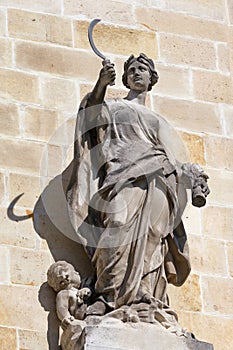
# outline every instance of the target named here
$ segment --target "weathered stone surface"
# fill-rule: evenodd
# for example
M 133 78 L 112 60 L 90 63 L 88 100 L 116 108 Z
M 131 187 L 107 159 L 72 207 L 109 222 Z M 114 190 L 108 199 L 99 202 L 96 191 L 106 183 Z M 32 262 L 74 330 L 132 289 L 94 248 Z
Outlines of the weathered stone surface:
M 4 9 L 0 9 L 0 34 L 1 36 L 5 36 L 6 34 L 7 23 L 6 18 L 6 10 Z
M 186 207 L 186 208 L 182 217 L 182 219 L 184 223 L 186 231 L 191 234 L 200 235 L 201 233 L 201 214 L 199 208 L 194 207 L 191 203 Z
M 20 350 L 32 350 L 30 349 L 37 350 L 45 350 L 49 349 L 49 346 L 47 340 L 46 332 L 34 331 L 32 331 L 20 329 L 18 330 L 19 336 L 19 346 Z
M 57 75 L 68 76 L 74 78 L 95 79 L 96 75 L 101 65 L 101 60 L 99 60 L 91 53 L 69 49 L 67 48 L 50 46 L 45 44 L 41 44 L 28 42 L 16 42 L 15 55 L 16 65 L 18 68 L 29 69 L 36 71 L 45 72 Z M 90 69 L 86 70 L 87 65 Z
M 12 220 L 8 218 L 7 213 L 7 208 L 0 208 L 0 243 L 2 244 L 15 245 L 23 247 L 31 248 L 35 248 L 35 233 L 33 227 L 33 223 L 31 219 L 26 220 L 17 222 Z M 24 216 L 28 213 L 24 210 L 17 208 L 16 213 L 20 216 Z
M 0 91 L 0 99 L 7 99 L 25 102 L 38 103 L 39 101 L 39 89 L 38 78 L 33 75 L 12 70 L 0 69 L 0 78 L 1 82 Z
M 233 144 L 233 140 L 228 138 L 220 137 L 216 137 L 208 136 L 210 137 L 205 137 L 205 143 L 206 159 L 207 165 L 211 166 L 215 168 L 219 168 L 228 170 L 233 171 L 233 158 L 228 156 L 232 152 Z
M 192 15 L 199 17 L 216 19 L 217 20 L 222 20 L 222 21 L 226 19 L 225 7 L 225 3 L 224 0 L 204 0 L 206 1 L 200 0 L 189 0 L 188 2 L 184 0 L 161 0 L 159 5 L 164 8 L 170 10 L 180 11 Z M 156 5 L 156 0 L 152 0 L 152 6 L 155 2 Z
M 96 45 L 102 52 L 106 53 L 110 52 L 110 53 L 123 55 L 127 56 L 131 53 L 136 55 L 140 52 L 143 52 L 150 57 L 154 59 L 157 58 L 157 50 L 156 35 L 153 31 L 130 30 L 127 28 L 116 27 L 112 26 L 104 25 L 100 23 L 95 28 L 93 35 L 94 40 Z M 89 23 L 81 21 L 75 21 L 74 24 L 74 35 L 75 47 L 79 48 L 90 49 L 90 45 L 88 39 L 87 34 Z
M 200 164 L 205 165 L 204 146 L 204 142 L 203 138 L 197 135 L 196 135 L 183 132 L 180 133 L 183 140 L 189 151 L 190 155 L 191 162 Z
M 232 0 L 227 0 L 228 9 L 229 13 L 230 24 L 233 24 L 233 5 L 231 1 Z
M 38 300 L 38 288 L 32 287 L 12 286 L 0 285 L 0 291 L 1 295 L 0 304 L 0 324 L 5 326 L 14 327 L 18 327 L 20 319 L 20 327 L 30 330 L 34 330 L 47 331 L 47 314 L 40 304 Z
M 186 35 L 195 37 L 206 38 L 216 41 L 226 41 L 227 33 L 227 26 L 223 24 L 214 21 L 210 21 L 196 17 L 191 17 L 185 14 L 177 13 L 166 11 L 161 10 L 154 8 L 146 8 L 138 7 L 136 10 L 136 19 L 138 23 L 150 29 L 161 32 L 177 34 Z
M 233 104 L 232 89 L 232 82 L 230 77 L 220 74 L 213 72 L 202 71 L 195 70 L 193 73 L 194 95 L 195 98 L 201 100 L 213 102 L 220 102 L 224 103 Z
M 191 264 L 193 271 L 206 274 L 227 276 L 226 258 L 224 245 L 224 241 L 215 240 L 208 238 L 203 238 L 199 236 L 189 234 L 190 252 L 191 260 Z
M 9 260 L 9 251 L 8 247 L 0 246 L 0 275 L 1 283 L 9 283 L 10 281 Z
M 219 44 L 217 47 L 217 48 L 218 66 L 219 70 L 225 74 L 230 72 L 230 52 L 228 46 L 225 44 Z
M 186 65 L 194 67 L 199 67 L 209 69 L 216 69 L 216 56 L 215 49 L 213 43 L 205 42 L 207 41 L 195 40 L 170 34 L 159 34 L 160 50 L 160 60 L 161 60 L 167 63 L 175 64 L 179 64 Z
M 36 140 L 47 141 L 52 137 L 58 127 L 58 113 L 55 111 L 37 108 L 28 106 L 25 109 L 24 117 L 25 135 L 28 138 Z M 55 109 L 58 105 L 53 105 Z
M 153 89 L 152 93 L 156 93 L 161 94 L 173 96 L 180 98 L 187 98 L 191 97 L 191 94 L 189 82 L 189 74 L 188 70 L 185 69 L 175 68 L 171 66 L 167 66 L 159 64 L 155 67 L 160 77 L 158 82 L 153 88 Z
M 211 350 L 213 349 L 212 345 L 183 337 L 178 337 L 174 334 L 170 334 L 161 328 L 154 325 L 139 323 L 141 324 L 121 324 L 112 322 L 112 324 L 105 324 L 97 326 L 90 326 L 86 327 L 86 348 L 92 350 L 105 350 L 110 349 L 116 350 L 120 349 L 125 350 L 129 349 L 132 350 L 151 350 L 151 345 L 158 350 L 167 350 L 168 348 L 171 350 L 192 350 Z
M 20 174 L 18 174 L 10 173 L 9 180 L 9 187 L 10 201 L 11 201 L 17 196 L 22 193 L 24 193 L 20 200 L 20 206 L 22 206 L 28 209 L 33 208 L 41 192 L 40 178 L 38 177 Z
M 1 114 L 0 123 L 0 133 L 5 135 L 9 135 L 18 136 L 20 132 L 19 127 L 19 113 L 17 105 L 9 103 L 9 104 L 0 103 L 0 116 Z
M 30 250 L 16 247 L 10 247 L 10 255 L 11 277 L 11 282 L 14 284 L 32 285 L 30 286 L 41 285 L 46 279 L 46 273 L 49 266 L 52 262 L 51 255 L 49 252 Z
M 78 104 L 77 97 L 77 90 L 75 82 L 66 79 L 48 78 L 43 78 L 41 84 L 43 105 L 47 108 L 50 108 L 62 111 L 76 112 Z
M 39 173 L 40 169 L 40 163 L 44 149 L 44 145 L 32 142 L 12 140 L 5 139 L 1 141 L 0 152 L 0 163 L 2 168 L 9 168 L 12 170 L 22 170 L 25 172 L 35 173 Z
M 216 205 L 220 204 L 225 206 L 228 205 L 233 205 L 233 198 L 232 194 L 233 182 L 232 172 L 230 172 L 222 170 L 215 170 L 209 169 L 207 170 L 206 170 L 210 178 L 209 181 L 209 186 L 211 189 L 210 195 L 208 197 L 208 203 Z
M 188 279 L 183 286 L 179 288 L 175 287 L 176 286 L 169 285 L 168 292 L 170 303 L 170 304 L 174 310 L 176 310 L 179 314 L 179 310 L 186 311 L 195 311 L 193 312 L 201 311 L 202 307 L 201 298 L 200 284 L 198 275 L 192 274 L 194 275 L 190 275 Z
M 214 277 L 216 278 L 210 277 L 206 277 L 202 276 L 202 288 L 204 304 L 204 309 L 206 312 L 210 312 L 218 314 L 231 315 L 232 317 L 233 311 L 232 297 L 233 283 L 233 279 L 229 279 Z
M 154 99 L 154 110 L 163 116 L 173 125 L 180 128 L 184 128 L 190 131 L 203 132 L 210 132 L 218 134 L 222 132 L 220 122 L 218 106 L 214 104 L 204 103 L 184 100 L 174 99 L 176 100 L 163 97 L 155 96 Z M 233 129 L 233 121 L 232 123 L 232 131 Z
M 2 0 L 1 2 L 1 6 L 5 6 L 34 11 L 59 14 L 61 13 L 61 5 L 62 1 L 60 0 L 53 0 L 48 3 L 48 1 L 46 0 L 39 0 L 35 2 L 30 2 L 29 4 L 28 0 Z
M 210 237 L 227 240 L 233 240 L 233 233 L 232 229 L 233 225 L 233 209 L 231 208 L 227 208 L 215 206 L 208 206 L 208 207 L 202 209 L 202 216 L 203 234 L 209 237 Z
M 50 16 L 43 14 L 34 12 L 24 11 L 17 9 L 8 9 L 8 30 L 10 36 L 23 39 L 27 39 L 35 41 L 47 41 L 61 45 L 72 46 L 72 35 L 71 20 L 69 19 L 56 16 Z
M 233 137 L 233 117 L 232 119 L 233 111 L 233 107 L 231 106 L 223 106 L 224 120 L 225 124 L 225 128 L 227 136 L 232 137 Z
M 11 42 L 9 39 L 1 38 L 0 39 L 0 65 L 3 67 L 11 67 L 12 65 L 12 53 Z
M 3 203 L 5 199 L 5 177 L 3 173 L 0 173 L 0 194 L 1 192 L 0 204 L 4 204 Z
M 133 8 L 131 3 L 121 2 L 112 0 L 111 2 L 104 0 L 98 0 L 94 2 L 90 0 L 83 2 L 78 2 L 75 0 L 64 0 L 64 15 L 71 15 L 75 16 L 79 15 L 84 16 L 89 19 L 92 18 L 100 18 L 106 21 L 124 25 L 128 24 L 132 25 Z
M 0 327 L 0 338 L 1 350 L 17 350 L 17 340 L 16 329 L 4 327 Z
M 228 242 L 227 245 L 227 257 L 228 261 L 227 261 L 229 269 L 230 275 L 232 278 L 233 276 L 233 242 Z

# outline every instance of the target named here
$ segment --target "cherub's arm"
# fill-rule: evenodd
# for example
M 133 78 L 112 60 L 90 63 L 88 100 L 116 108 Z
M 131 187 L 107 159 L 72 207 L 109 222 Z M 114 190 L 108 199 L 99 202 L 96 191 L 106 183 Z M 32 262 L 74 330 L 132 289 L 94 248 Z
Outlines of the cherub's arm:
M 69 301 L 70 295 L 68 290 L 62 290 L 57 294 L 56 301 L 56 307 L 57 315 L 60 321 L 63 321 L 64 318 L 70 318 L 74 319 L 72 315 L 70 314 L 69 309 Z

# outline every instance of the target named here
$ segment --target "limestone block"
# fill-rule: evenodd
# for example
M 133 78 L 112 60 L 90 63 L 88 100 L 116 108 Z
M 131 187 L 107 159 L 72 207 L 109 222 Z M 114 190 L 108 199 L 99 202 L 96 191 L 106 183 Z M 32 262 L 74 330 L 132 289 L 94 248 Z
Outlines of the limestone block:
M 222 132 L 220 123 L 218 107 L 214 104 L 210 104 L 199 102 L 194 102 L 185 100 L 181 100 L 177 99 L 176 100 L 163 97 L 155 96 L 154 99 L 154 110 L 166 118 L 167 118 L 169 122 L 176 127 L 184 128 L 190 131 L 203 132 L 210 132 L 219 134 Z M 232 131 L 233 129 L 233 121 L 232 123 Z
M 86 338 L 85 349 L 92 350 L 145 350 L 151 350 L 153 345 L 153 349 L 164 350 L 170 349 L 171 350 L 186 350 L 190 349 L 194 350 L 212 350 L 213 348 L 211 344 L 200 342 L 171 334 L 160 327 L 154 325 L 141 323 L 139 324 L 121 324 L 112 322 L 114 323 L 105 324 L 98 326 L 90 326 L 86 327 Z
M 219 240 L 215 240 L 208 238 L 203 238 L 199 236 L 193 235 L 189 235 L 188 240 L 189 240 L 191 263 L 192 269 L 196 272 L 214 275 L 215 274 L 225 276 L 227 275 L 226 258 L 224 246 L 224 242 Z
M 231 1 L 232 0 L 227 0 L 228 9 L 230 22 L 231 26 L 233 23 L 233 5 Z
M 48 145 L 48 175 L 49 177 L 53 177 L 61 173 L 63 169 L 63 158 L 62 151 L 61 147 L 53 145 Z
M 43 109 L 39 109 L 34 107 L 29 106 L 25 108 L 24 118 L 24 122 L 25 134 L 27 138 L 44 141 L 48 141 L 53 135 L 58 127 L 58 113 L 55 111 Z
M 202 306 L 201 299 L 199 276 L 195 274 L 189 276 L 188 280 L 184 283 L 184 285 L 178 288 L 172 285 L 169 285 L 168 292 L 169 299 L 171 307 L 179 313 L 179 310 L 186 311 L 195 311 L 193 312 L 201 311 Z M 182 324 L 182 326 L 186 327 L 186 324 Z
M 204 308 L 205 312 L 210 312 L 218 314 L 231 315 L 232 317 L 233 311 L 232 297 L 233 285 L 233 279 L 228 279 L 216 277 L 204 277 L 203 275 L 201 284 L 202 288 Z
M 12 173 L 10 173 L 9 178 L 9 183 L 10 201 L 11 201 L 17 196 L 22 193 L 24 193 L 24 194 L 20 199 L 18 203 L 19 205 L 24 207 L 28 209 L 33 208 L 40 195 L 41 191 L 42 191 L 40 183 L 40 178 L 38 177 L 20 174 Z
M 233 107 L 231 106 L 223 106 L 224 120 L 225 124 L 225 128 L 227 136 L 232 137 L 233 137 L 233 117 L 232 119 L 233 113 Z
M 149 8 L 137 7 L 135 13 L 137 23 L 141 24 L 147 28 L 160 32 L 170 33 L 190 36 L 209 39 L 216 41 L 226 41 L 227 35 L 227 26 L 219 22 L 213 21 L 208 21 L 204 19 L 196 17 L 191 17 L 184 14 L 166 11 L 154 8 Z
M 223 170 L 218 170 L 206 169 L 207 172 L 210 178 L 209 181 L 209 187 L 211 188 L 211 192 L 208 197 L 208 203 L 218 205 L 218 204 L 225 205 L 233 205 L 233 198 L 232 194 L 233 182 L 232 172 L 228 172 Z
M 0 123 L 0 133 L 6 135 L 18 136 L 20 132 L 19 127 L 19 111 L 17 105 L 13 104 L 8 104 L 0 103 L 0 116 L 1 114 Z
M 35 103 L 39 103 L 39 97 L 38 78 L 32 74 L 28 74 L 12 70 L 0 69 L 0 78 L 1 82 L 0 93 L 0 99 L 12 99 L 18 101 Z
M 12 65 L 12 53 L 11 42 L 9 39 L 1 38 L 0 41 L 0 65 L 3 67 L 11 67 Z
M 213 343 L 215 350 L 232 350 L 232 346 L 233 318 L 225 318 L 220 316 L 216 317 L 212 315 L 205 315 L 198 313 L 191 313 L 190 316 L 191 318 L 192 330 L 198 339 L 204 339 L 208 342 Z M 224 341 L 222 340 L 224 335 Z
M 173 96 L 180 98 L 187 98 L 191 97 L 191 95 L 189 85 L 189 74 L 188 70 L 185 69 L 175 68 L 172 66 L 167 66 L 159 64 L 156 65 L 156 70 L 157 70 L 160 78 L 159 78 L 158 82 L 153 88 L 152 93 L 155 94 L 155 93 Z
M 43 103 L 46 108 L 51 108 L 62 111 L 76 112 L 78 108 L 77 91 L 76 87 L 75 82 L 66 79 L 48 78 L 43 78 L 41 83 L 42 95 L 42 99 Z
M 227 252 L 228 264 L 229 268 L 230 276 L 233 277 L 233 242 L 228 242 L 227 245 Z
M 44 149 L 44 145 L 37 143 L 32 142 L 3 139 L 0 146 L 0 163 L 2 168 L 9 168 L 12 170 L 20 170 L 25 172 L 34 173 L 39 173 L 40 169 L 40 162 Z
M 230 52 L 228 46 L 225 44 L 220 43 L 217 47 L 218 67 L 221 72 L 225 73 L 229 73 L 230 71 Z
M 2 204 L 5 198 L 5 177 L 3 173 L 0 173 L 0 194 L 1 192 L 0 200 L 0 204 Z
M 68 76 L 74 78 L 96 80 L 96 74 L 101 66 L 101 60 L 96 59 L 95 55 L 91 53 L 69 49 L 67 48 L 50 46 L 50 45 L 28 42 L 22 42 L 18 41 L 15 46 L 15 54 L 16 66 L 19 68 L 49 73 L 57 75 Z
M 99 50 L 105 54 L 109 52 L 114 54 L 118 54 L 128 56 L 131 54 L 138 55 L 141 51 L 150 57 L 156 60 L 157 56 L 157 49 L 156 36 L 155 32 L 138 30 L 130 30 L 126 28 L 104 25 L 100 23 L 95 28 L 93 32 L 93 38 L 95 43 Z M 90 49 L 90 45 L 88 39 L 87 34 L 89 22 L 80 21 L 76 21 L 74 24 L 74 35 L 75 47 L 79 48 Z
M 9 261 L 9 251 L 8 247 L 0 246 L 0 282 L 3 283 L 9 283 L 10 281 Z
M 6 34 L 6 27 L 7 29 L 6 22 L 7 24 L 6 19 L 6 11 L 4 9 L 0 9 L 0 34 L 1 36 L 5 36 Z
M 77 15 L 81 16 L 85 16 L 87 18 L 100 18 L 104 21 L 111 22 L 119 24 L 127 25 L 128 24 L 132 25 L 133 9 L 131 3 L 121 2 L 113 0 L 110 2 L 106 0 L 95 0 L 97 1 L 86 0 L 85 2 L 81 2 L 74 0 L 64 0 L 64 14 L 67 15 L 77 16 Z
M 226 240 L 233 240 L 233 229 L 232 231 L 233 223 L 233 209 L 231 208 L 227 208 L 215 206 L 208 206 L 208 207 L 202 209 L 202 228 L 203 234 L 207 236 L 207 237 L 211 237 Z
M 68 46 L 72 46 L 73 45 L 72 34 L 72 29 L 71 20 L 67 18 L 65 18 L 54 16 L 48 16 L 47 19 L 48 26 L 47 27 L 47 40 L 53 43 L 56 43 L 62 45 Z
M 199 17 L 215 19 L 215 20 L 224 21 L 226 18 L 225 8 L 225 4 L 224 0 L 205 0 L 207 1 L 199 0 L 193 0 L 189 1 L 181 0 L 161 0 L 160 2 L 160 6 L 166 9 L 184 12 L 191 15 Z M 152 6 L 154 1 L 155 0 L 152 0 Z
M 33 226 L 33 223 L 31 219 L 16 222 L 11 220 L 7 215 L 7 208 L 0 208 L 0 243 L 2 244 L 15 245 L 23 247 L 31 248 L 35 248 L 35 234 Z M 26 210 L 21 209 L 17 208 L 16 215 L 22 216 L 26 216 Z
M 61 12 L 61 5 L 62 1 L 58 0 L 54 1 L 54 0 L 48 2 L 47 0 L 40 0 L 33 2 L 28 2 L 28 0 L 1 0 L 1 6 L 5 6 L 17 8 L 21 9 L 30 10 L 37 12 L 44 12 L 49 13 L 60 14 Z
M 215 49 L 213 43 L 205 42 L 207 41 L 195 40 L 170 34 L 160 34 L 160 59 L 168 63 L 175 64 L 179 64 L 208 69 L 216 69 L 216 56 Z
M 15 284 L 32 285 L 30 286 L 40 285 L 46 280 L 46 276 L 47 270 L 52 262 L 51 256 L 49 252 L 31 250 L 22 248 L 14 247 L 10 247 L 10 258 L 11 278 L 11 282 Z
M 17 342 L 16 329 L 4 327 L 0 327 L 0 338 L 1 350 L 9 350 L 9 349 L 13 350 L 17 350 Z
M 0 303 L 0 324 L 6 326 L 13 327 L 17 327 L 30 330 L 38 330 L 46 332 L 47 328 L 47 314 L 40 304 L 38 298 L 38 294 L 39 288 L 33 287 L 14 286 L 0 285 L 0 292 L 1 296 Z
M 232 89 L 232 83 L 231 79 L 227 76 L 213 72 L 202 71 L 195 70 L 193 73 L 194 95 L 195 98 L 201 100 L 212 102 L 220 102 L 224 103 L 233 104 Z
M 20 350 L 48 350 L 49 346 L 47 340 L 46 332 L 35 331 L 31 331 L 27 330 L 19 329 L 18 334 L 19 332 L 19 344 Z
M 46 34 L 47 16 L 43 14 L 34 12 L 24 11 L 18 9 L 8 8 L 8 28 L 9 36 L 18 38 L 27 39 L 35 41 L 46 41 Z
M 205 165 L 204 146 L 204 142 L 203 138 L 197 135 L 191 134 L 184 132 L 180 132 L 180 134 L 184 142 L 188 149 L 190 156 L 190 158 L 191 162 L 196 163 L 198 163 L 202 165 Z
M 35 41 L 48 41 L 59 44 L 68 46 L 72 46 L 72 39 L 71 20 L 69 19 L 56 16 L 50 16 L 40 13 L 18 10 L 20 9 L 8 9 L 8 30 L 10 36 L 23 39 L 27 39 Z
M 231 154 L 231 153 L 233 145 L 233 140 L 228 138 L 212 136 L 207 136 L 209 137 L 205 137 L 205 143 L 206 159 L 207 165 L 208 165 L 215 168 L 220 168 L 228 170 L 233 171 L 233 157 L 228 156 Z

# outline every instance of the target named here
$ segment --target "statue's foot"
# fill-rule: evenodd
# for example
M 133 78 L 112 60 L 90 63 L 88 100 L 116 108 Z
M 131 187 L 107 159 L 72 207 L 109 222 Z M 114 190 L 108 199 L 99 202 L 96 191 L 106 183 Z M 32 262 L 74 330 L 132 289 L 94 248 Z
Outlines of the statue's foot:
M 105 303 L 99 300 L 98 299 L 95 303 L 89 306 L 88 306 L 86 314 L 88 316 L 101 316 L 105 315 L 107 307 Z

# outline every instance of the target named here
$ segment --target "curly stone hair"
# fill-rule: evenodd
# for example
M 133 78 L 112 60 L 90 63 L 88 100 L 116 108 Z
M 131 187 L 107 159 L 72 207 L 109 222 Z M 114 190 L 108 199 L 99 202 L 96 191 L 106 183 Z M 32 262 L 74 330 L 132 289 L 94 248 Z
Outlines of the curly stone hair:
M 50 287 L 51 287 L 55 290 L 54 291 L 58 292 L 62 289 L 57 279 L 57 271 L 59 268 L 63 268 L 66 269 L 67 267 L 71 270 L 73 274 L 73 278 L 71 282 L 76 282 L 76 285 L 78 281 L 80 286 L 80 282 L 81 282 L 79 273 L 75 271 L 74 267 L 70 264 L 65 261 L 59 261 L 54 263 L 49 267 L 49 268 L 47 272 L 47 281 Z
M 124 64 L 124 72 L 122 76 L 122 81 L 125 87 L 129 88 L 127 80 L 127 72 L 130 65 L 136 61 L 137 61 L 146 65 L 149 69 L 149 71 L 151 75 L 151 82 L 149 86 L 148 85 L 148 90 L 149 92 L 152 88 L 157 82 L 159 78 L 158 73 L 156 72 L 153 60 L 148 58 L 145 54 L 141 53 L 140 54 L 137 58 L 133 55 L 130 56 Z

